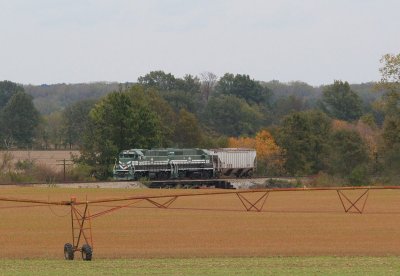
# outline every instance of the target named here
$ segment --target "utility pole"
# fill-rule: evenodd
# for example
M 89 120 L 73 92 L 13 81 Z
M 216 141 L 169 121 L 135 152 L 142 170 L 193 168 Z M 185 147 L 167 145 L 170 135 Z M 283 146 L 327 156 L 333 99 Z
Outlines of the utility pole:
M 73 160 L 68 160 L 64 159 L 62 160 L 56 160 L 57 162 L 61 162 L 63 163 L 58 163 L 55 165 L 59 165 L 63 166 L 63 182 L 67 181 L 66 180 L 66 166 L 70 166 L 73 165 Z M 72 163 L 69 163 L 70 162 Z

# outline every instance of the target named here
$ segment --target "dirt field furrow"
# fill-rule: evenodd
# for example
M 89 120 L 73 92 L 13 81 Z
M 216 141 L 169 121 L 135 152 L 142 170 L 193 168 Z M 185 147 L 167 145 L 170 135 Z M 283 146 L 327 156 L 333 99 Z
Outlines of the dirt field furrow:
M 180 198 L 167 210 L 155 209 L 147 202 L 141 202 L 130 208 L 126 208 L 92 220 L 95 258 L 150 257 L 239 256 L 292 256 L 315 255 L 368 255 L 375 256 L 400 255 L 400 191 L 382 190 L 371 191 L 364 214 L 345 214 L 335 191 L 297 192 L 271 193 L 261 213 L 244 211 L 240 202 L 235 195 L 224 195 Z M 21 204 L 0 202 L 0 258 L 62 258 L 63 244 L 71 241 L 71 227 L 69 207 L 46 207 L 24 208 Z M 164 190 L 91 189 L 38 188 L 4 188 L 0 190 L 2 197 L 6 196 L 47 200 L 68 200 L 72 194 L 81 200 L 91 200 L 105 198 L 147 194 L 152 195 L 179 193 L 192 191 Z M 91 213 L 95 213 L 117 205 L 118 203 L 90 206 Z M 355 197 L 359 191 L 348 192 L 348 197 Z

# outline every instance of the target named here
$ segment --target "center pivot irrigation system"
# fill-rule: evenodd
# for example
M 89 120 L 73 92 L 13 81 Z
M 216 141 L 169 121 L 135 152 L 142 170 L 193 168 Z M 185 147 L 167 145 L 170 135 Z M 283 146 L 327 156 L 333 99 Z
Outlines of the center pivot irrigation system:
M 73 195 L 69 201 L 53 201 L 37 200 L 0 197 L 0 202 L 8 202 L 29 203 L 33 206 L 41 205 L 44 206 L 53 205 L 70 207 L 71 226 L 72 234 L 72 243 L 66 243 L 64 246 L 64 255 L 66 260 L 73 260 L 75 252 L 81 252 L 82 259 L 88 261 L 92 260 L 93 246 L 91 220 L 101 216 L 126 207 L 135 207 L 134 204 L 143 201 L 150 203 L 154 208 L 166 209 L 170 208 L 173 203 L 180 198 L 185 197 L 192 197 L 222 195 L 232 195 L 237 197 L 245 211 L 250 212 L 262 212 L 266 201 L 270 193 L 277 192 L 316 191 L 336 191 L 338 197 L 345 212 L 363 214 L 370 190 L 381 190 L 388 189 L 395 190 L 400 189 L 400 186 L 365 186 L 363 187 L 337 187 L 315 188 L 291 188 L 269 189 L 226 191 L 218 191 L 212 192 L 208 191 L 192 193 L 181 193 L 165 195 L 145 196 L 147 195 L 116 198 L 110 198 L 88 201 L 78 201 Z M 118 202 L 122 204 L 117 206 L 106 206 L 110 209 L 91 214 L 89 208 L 91 206 L 99 206 L 100 203 L 115 203 Z M 361 192 L 356 198 L 351 199 L 344 192 L 350 190 L 357 190 Z M 201 209 L 189 208 L 193 210 L 221 211 L 221 209 Z M 257 194 L 256 198 L 249 199 L 248 194 Z M 188 208 L 179 208 L 182 209 L 190 209 Z

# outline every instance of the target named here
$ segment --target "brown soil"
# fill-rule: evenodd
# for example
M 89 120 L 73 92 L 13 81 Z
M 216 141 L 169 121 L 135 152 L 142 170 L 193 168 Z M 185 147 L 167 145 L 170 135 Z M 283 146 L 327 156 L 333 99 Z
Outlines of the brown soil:
M 291 192 L 281 192 L 271 193 L 261 213 L 244 211 L 238 198 L 234 195 L 201 196 L 180 198 L 167 210 L 148 208 L 151 204 L 143 202 L 137 204 L 135 208 L 126 208 L 92 220 L 95 258 L 153 257 L 249 256 L 358 255 L 400 255 L 400 191 L 382 190 L 371 190 L 364 214 L 345 214 L 335 191 Z M 27 204 L 0 202 L 0 258 L 63 258 L 63 244 L 72 241 L 69 207 L 8 208 Z M 2 196 L 48 200 L 68 200 L 71 195 L 76 195 L 79 200 L 91 200 L 105 198 L 147 194 L 169 194 L 196 191 L 162 190 L 84 189 L 39 188 L 1 188 L 0 192 Z M 90 210 L 92 214 L 104 210 L 104 207 L 91 206 Z M 345 194 L 353 198 L 362 191 L 349 191 Z M 212 211 L 187 209 L 187 208 L 208 209 L 221 209 Z M 118 204 L 105 204 L 112 207 Z M 259 196 L 255 194 L 247 198 Z

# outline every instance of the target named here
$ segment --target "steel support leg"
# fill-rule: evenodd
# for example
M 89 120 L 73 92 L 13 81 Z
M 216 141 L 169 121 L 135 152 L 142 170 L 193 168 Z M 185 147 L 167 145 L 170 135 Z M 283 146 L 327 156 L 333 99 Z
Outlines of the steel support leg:
M 151 199 L 147 198 L 146 197 L 146 201 L 150 202 L 152 204 L 158 208 L 162 208 L 166 209 L 179 197 L 175 196 L 170 199 L 169 199 L 163 203 L 159 203 Z
M 254 203 L 252 203 L 240 193 L 236 193 L 237 196 L 241 202 L 244 207 L 245 207 L 246 211 L 254 211 L 261 212 L 266 201 L 269 195 L 269 192 L 264 192 L 261 197 L 257 199 Z M 259 205 L 259 207 L 256 206 Z
M 88 244 L 93 249 L 93 245 L 90 215 L 89 211 L 88 204 L 86 204 L 82 213 L 72 202 L 71 204 L 71 210 L 72 230 L 73 246 L 75 251 L 81 251 L 82 247 L 79 245 L 84 244 Z
M 344 210 L 347 213 L 357 213 L 362 214 L 364 210 L 368 197 L 369 193 L 369 189 L 367 189 L 358 197 L 353 201 L 346 196 L 343 191 L 344 190 L 337 189 L 339 190 L 336 190 Z M 362 203 L 362 198 L 364 198 L 364 200 Z M 362 206 L 359 205 L 363 204 L 362 205 Z M 345 206 L 347 205 L 348 207 Z M 353 210 L 352 212 L 350 211 Z

